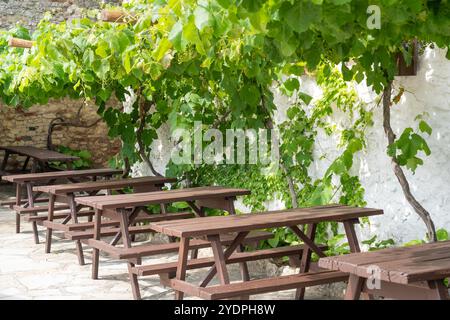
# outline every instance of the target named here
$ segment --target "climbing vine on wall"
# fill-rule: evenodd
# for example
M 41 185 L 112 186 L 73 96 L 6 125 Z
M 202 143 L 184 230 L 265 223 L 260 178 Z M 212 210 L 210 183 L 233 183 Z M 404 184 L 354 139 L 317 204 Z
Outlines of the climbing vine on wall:
M 387 90 L 396 72 L 395 56 L 403 47 L 403 42 L 414 38 L 448 48 L 450 41 L 450 1 L 402 0 L 353 1 L 349 0 L 283 0 L 277 1 L 255 0 L 160 0 L 156 1 L 132 0 L 122 6 L 128 14 L 123 23 L 104 22 L 89 18 L 54 24 L 46 17 L 31 36 L 21 27 L 0 35 L 0 99 L 9 105 L 26 107 L 36 104 L 46 104 L 50 98 L 70 97 L 76 99 L 94 100 L 98 107 L 98 111 L 110 128 L 109 135 L 122 139 L 121 157 L 131 164 L 142 161 L 153 169 L 149 156 L 159 128 L 166 124 L 171 128 L 192 128 L 195 121 L 202 121 L 204 128 L 250 128 L 255 130 L 277 126 L 281 134 L 281 169 L 275 174 L 262 174 L 260 168 L 253 166 L 215 166 L 197 165 L 169 166 L 168 172 L 196 184 L 213 183 L 238 184 L 238 176 L 255 194 L 245 202 L 255 209 L 263 209 L 264 199 L 279 198 L 290 207 L 334 201 L 363 206 L 363 190 L 356 175 L 352 171 L 355 155 L 365 148 L 364 131 L 371 123 L 371 112 L 357 97 L 348 82 L 365 82 L 378 93 L 385 91 L 386 105 L 391 105 L 391 91 Z M 409 136 L 391 139 L 389 153 L 400 167 L 405 165 L 412 169 L 421 164 L 416 158 L 419 151 L 428 152 L 423 142 L 417 147 L 418 138 L 410 132 Z M 289 120 L 279 124 L 275 121 L 274 86 L 291 96 L 291 104 L 286 113 Z M 306 74 L 315 76 L 323 92 L 322 98 L 313 102 L 303 90 L 299 79 Z M 323 134 L 339 136 L 338 155 L 331 155 L 316 145 L 317 135 Z M 369 5 L 378 5 L 382 14 L 381 29 L 367 28 L 367 9 Z M 8 48 L 6 44 L 11 35 L 35 41 L 31 49 Z M 327 170 L 318 177 L 311 174 L 311 164 L 319 160 L 328 161 Z M 136 96 L 131 112 L 124 112 L 122 103 L 131 92 Z M 338 124 L 328 121 L 334 112 L 343 113 L 345 122 Z M 417 146 L 416 154 L 405 152 L 405 142 Z M 105 103 L 113 98 L 117 100 L 117 106 L 108 108 Z M 402 49 L 407 61 L 410 53 Z M 421 125 L 424 132 L 430 130 Z

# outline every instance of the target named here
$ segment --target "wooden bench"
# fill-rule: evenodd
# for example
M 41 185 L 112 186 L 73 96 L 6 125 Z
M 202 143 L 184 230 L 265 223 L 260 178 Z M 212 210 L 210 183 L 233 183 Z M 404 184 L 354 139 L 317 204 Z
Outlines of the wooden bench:
M 85 242 L 92 247 L 99 247 L 103 251 L 109 254 L 112 258 L 119 259 L 137 259 L 150 256 L 177 252 L 179 249 L 179 243 L 177 242 L 157 244 L 149 244 L 134 246 L 130 248 L 120 247 L 113 247 L 103 241 L 92 239 L 90 239 Z M 261 231 L 256 231 L 251 233 L 244 239 L 243 244 L 255 247 L 262 241 L 273 238 L 273 233 Z M 194 239 L 190 245 L 189 250 L 196 250 L 211 247 L 208 241 L 200 239 Z M 221 241 L 222 245 L 226 246 L 231 244 L 234 238 L 234 234 L 225 234 L 221 236 Z
M 94 208 L 96 212 L 94 219 L 94 238 L 87 240 L 88 244 L 93 247 L 92 279 L 98 279 L 99 252 L 113 250 L 107 242 L 101 241 L 102 235 L 102 216 L 108 214 L 110 218 L 116 217 L 120 222 L 120 229 L 125 250 L 133 250 L 130 236 L 129 227 L 134 210 L 142 209 L 149 205 L 183 202 L 187 203 L 198 217 L 204 217 L 206 208 L 223 210 L 227 212 L 231 215 L 235 215 L 234 201 L 237 196 L 241 196 L 249 194 L 249 190 L 216 186 L 209 187 L 188 188 L 184 189 L 152 192 L 129 195 L 130 194 L 98 197 L 86 197 L 74 199 L 78 204 Z M 129 261 L 127 263 L 132 287 L 133 295 L 136 299 L 140 299 L 140 294 L 136 275 L 130 272 L 131 268 L 135 266 L 135 261 Z M 197 248 L 191 251 L 193 257 L 197 257 Z M 241 267 L 244 273 L 248 273 L 244 262 Z
M 319 285 L 345 281 L 348 280 L 348 274 L 340 272 L 330 271 L 321 271 L 321 272 L 298 274 L 282 276 L 272 278 L 258 279 L 244 282 L 219 285 L 203 288 L 199 288 L 193 285 L 175 279 L 169 280 L 170 286 L 174 289 L 190 291 L 200 298 L 210 300 L 225 299 L 279 291 L 302 288 Z
M 75 233 L 68 233 L 71 232 L 78 232 L 76 231 L 89 232 L 92 238 L 94 234 L 93 230 L 89 230 L 94 228 L 94 222 L 72 223 L 63 225 L 46 220 L 43 224 L 47 227 L 52 227 L 53 229 L 60 228 L 60 230 L 66 233 L 67 237 L 73 237 L 78 235 Z M 142 215 L 134 220 L 135 223 L 145 223 L 161 221 L 165 220 L 169 220 L 184 219 L 193 217 L 195 215 L 191 212 L 175 212 L 177 213 L 163 214 L 148 214 Z M 120 223 L 119 221 L 103 221 L 102 224 L 102 228 L 109 227 L 113 227 L 118 228 Z
M 13 199 L 0 201 L 0 206 L 5 206 L 11 208 L 9 209 L 13 209 L 16 204 L 16 201 L 14 197 Z M 35 200 L 35 204 L 36 203 L 48 202 L 48 198 L 39 198 Z M 21 200 L 19 205 L 23 205 L 29 201 L 26 200 Z
M 254 261 L 258 260 L 276 258 L 296 256 L 301 256 L 302 253 L 305 247 L 304 245 L 296 245 L 294 246 L 290 246 L 243 252 L 239 252 L 233 253 L 227 261 L 227 264 L 233 264 L 243 262 Z M 176 273 L 178 262 L 168 262 L 170 263 L 165 263 L 150 265 L 136 266 L 130 271 L 138 276 L 146 276 L 158 274 L 159 275 L 167 273 Z M 213 266 L 215 262 L 211 256 L 207 258 L 193 259 L 188 261 L 187 270 L 209 267 Z M 226 244 L 230 245 L 234 237 L 230 237 L 227 241 Z M 326 250 L 326 246 L 323 245 L 319 246 L 322 250 Z M 252 234 L 246 237 L 247 241 L 251 240 Z M 204 245 L 208 246 L 207 241 L 202 241 Z M 222 238 L 221 243 L 224 244 L 223 236 Z
M 102 168 L 104 169 L 93 169 L 69 171 L 45 172 L 41 173 L 19 174 L 14 174 L 6 176 L 1 176 L 2 180 L 7 181 L 14 184 L 16 191 L 15 203 L 11 203 L 12 200 L 5 200 L 2 204 L 19 210 L 14 212 L 16 216 L 16 233 L 20 233 L 20 228 L 21 216 L 24 212 L 20 209 L 35 207 L 35 203 L 44 203 L 48 201 L 48 198 L 42 196 L 43 192 L 33 192 L 33 187 L 39 184 L 49 185 L 57 183 L 78 182 L 84 180 L 96 180 L 100 178 L 108 179 L 115 175 L 123 174 L 122 170 L 116 169 Z M 33 220 L 32 225 L 35 243 L 38 244 L 39 240 L 37 225 Z M 36 215 L 36 212 L 31 211 L 27 214 Z M 38 210 L 44 210 L 43 206 Z M 25 190 L 25 199 L 23 199 L 24 195 L 23 194 Z
M 304 288 L 308 286 L 345 280 L 348 276 L 340 272 L 321 271 L 315 272 L 310 272 L 311 258 L 311 252 L 315 253 L 320 257 L 325 257 L 322 247 L 314 242 L 317 224 L 321 222 L 332 221 L 343 223 L 351 251 L 356 252 L 360 251 L 354 227 L 359 218 L 382 214 L 382 210 L 366 208 L 359 208 L 340 205 L 329 205 L 316 207 L 285 210 L 234 216 L 221 216 L 189 219 L 185 221 L 170 221 L 158 222 L 149 224 L 156 230 L 167 235 L 180 238 L 179 257 L 176 270 L 176 278 L 167 282 L 176 292 L 176 299 L 182 299 L 185 293 L 207 299 L 217 299 L 248 295 L 296 288 L 296 298 L 303 298 Z M 251 231 L 261 229 L 287 227 L 305 244 L 301 256 L 301 265 L 299 275 L 279 277 L 267 279 L 252 280 L 248 277 L 243 277 L 243 283 L 230 284 L 227 268 L 227 264 L 230 263 L 236 249 L 240 248 L 241 242 Z M 188 251 L 191 241 L 205 237 L 212 248 L 214 259 L 214 263 L 199 286 L 185 282 L 186 272 L 190 265 L 198 262 L 189 262 Z M 219 241 L 220 235 L 226 233 L 237 233 L 232 243 L 224 251 Z M 207 287 L 216 274 L 220 282 L 217 286 Z M 306 233 L 297 226 L 307 224 Z
M 158 191 L 167 183 L 173 183 L 177 179 L 157 176 L 150 177 L 141 177 L 125 179 L 81 182 L 76 183 L 57 185 L 53 184 L 49 185 L 35 186 L 32 191 L 48 194 L 49 198 L 48 222 L 44 224 L 47 228 L 45 252 L 48 253 L 51 251 L 52 237 L 53 230 L 65 232 L 65 238 L 76 241 L 77 253 L 80 265 L 84 265 L 84 257 L 80 240 L 92 238 L 94 223 L 90 221 L 80 224 L 78 210 L 84 206 L 75 204 L 75 198 L 87 196 L 103 196 L 105 190 L 108 195 L 115 191 L 124 194 L 126 189 L 131 189 L 134 193 Z M 108 236 L 117 234 L 115 242 L 119 240 L 120 231 L 117 227 L 119 221 L 112 215 L 112 220 L 102 222 L 103 236 Z M 56 202 L 65 203 L 70 210 L 67 219 L 60 221 L 55 221 L 54 212 L 57 208 Z M 133 223 L 137 223 L 155 221 L 159 221 L 156 215 L 153 217 L 143 212 L 134 217 Z M 131 227 L 132 233 L 143 233 L 148 232 L 148 228 L 142 227 Z M 71 230 L 65 225 L 71 220 L 70 228 L 79 228 L 76 230 Z M 193 215 L 190 213 L 184 213 L 181 217 L 188 217 Z M 167 209 L 162 205 L 160 210 L 164 213 Z
M 444 286 L 444 279 L 450 276 L 450 241 L 444 241 L 408 247 L 391 248 L 371 252 L 357 253 L 342 256 L 324 257 L 319 260 L 319 266 L 326 269 L 350 273 L 349 281 L 346 292 L 345 299 L 352 300 L 358 300 L 362 292 L 382 297 L 400 299 L 428 299 L 449 300 L 448 288 Z
M 44 226 L 46 226 L 47 221 L 48 217 L 47 215 L 38 215 L 34 216 L 27 216 L 25 217 L 25 221 L 30 222 L 35 222 L 39 225 Z M 54 219 L 68 219 L 69 216 L 70 218 L 70 212 L 68 211 L 65 212 L 64 211 L 54 214 Z M 94 211 L 90 210 L 84 210 L 86 211 L 82 211 L 78 212 L 78 216 L 81 217 L 91 217 L 94 215 Z

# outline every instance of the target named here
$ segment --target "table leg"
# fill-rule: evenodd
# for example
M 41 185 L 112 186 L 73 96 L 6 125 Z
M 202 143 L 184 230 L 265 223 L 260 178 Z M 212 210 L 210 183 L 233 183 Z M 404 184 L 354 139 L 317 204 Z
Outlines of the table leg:
M 304 273 L 308 272 L 310 267 L 311 261 L 312 250 L 306 245 L 305 245 L 300 262 L 300 268 L 299 273 Z M 307 232 L 306 236 L 312 241 L 314 241 L 316 233 L 317 225 L 318 224 L 309 224 L 307 227 Z M 295 299 L 300 300 L 304 300 L 305 288 L 298 288 L 295 295 Z
M 0 171 L 5 171 L 7 163 L 10 153 L 7 151 L 5 151 L 5 153 L 0 169 Z
M 37 167 L 38 167 L 36 159 L 33 159 L 31 169 L 31 173 L 36 173 L 37 171 Z
M 250 232 L 244 231 L 246 232 L 240 232 L 233 241 L 223 253 L 225 261 L 229 258 L 236 249 L 237 248 L 242 244 L 242 242 L 248 234 Z M 217 271 L 217 267 L 213 266 L 209 271 L 207 275 L 203 281 L 200 285 L 200 287 L 206 287 L 209 283 L 214 277 Z M 220 244 L 220 240 L 219 238 L 219 242 Z M 214 247 L 213 250 L 214 252 Z
M 186 274 L 188 257 L 189 249 L 189 243 L 190 239 L 188 238 L 182 237 L 180 240 L 179 252 L 177 269 L 176 274 L 176 279 L 179 280 L 184 281 L 185 279 Z M 183 292 L 179 291 L 175 291 L 175 300 L 183 300 L 184 294 Z
M 29 155 L 24 162 L 22 169 L 22 171 L 26 171 L 26 169 L 28 165 L 30 159 Z
M 359 252 L 361 251 L 354 226 L 354 224 L 359 222 L 352 220 L 348 221 L 343 222 L 346 235 L 349 244 L 350 250 L 353 253 Z
M 361 294 L 365 279 L 357 276 L 353 274 L 350 274 L 348 283 L 345 295 L 345 300 L 359 300 Z
M 240 263 L 239 263 L 242 279 L 244 281 L 249 281 L 250 279 L 250 277 L 247 263 L 246 262 L 242 262 Z M 234 203 L 234 198 L 229 198 L 227 199 L 228 203 L 228 208 L 229 206 L 228 212 L 232 215 L 236 215 L 236 213 Z M 244 251 L 244 249 L 245 249 L 243 245 L 241 245 L 237 247 L 237 252 Z
M 22 190 L 22 186 L 20 183 L 16 183 L 16 206 L 21 206 Z M 16 214 L 16 233 L 20 233 L 20 225 L 21 221 L 20 220 L 21 218 L 19 213 L 17 211 Z
M 26 185 L 27 194 L 28 198 L 29 205 L 30 207 L 34 207 L 34 200 L 32 188 L 32 184 L 27 182 Z M 39 239 L 37 227 L 37 222 L 35 221 L 32 222 L 32 226 L 34 237 L 35 243 L 38 244 L 39 244 Z M 29 215 L 35 216 L 38 214 L 36 213 L 32 213 Z
M 48 221 L 53 221 L 54 212 L 54 208 L 55 200 L 56 196 L 54 194 L 50 194 L 49 196 L 48 211 Z M 50 253 L 51 249 L 52 239 L 52 229 L 51 227 L 47 227 L 46 240 L 45 249 L 45 253 Z
M 215 262 L 215 269 L 217 270 L 217 274 L 222 285 L 228 284 L 230 283 L 229 278 L 229 277 L 226 265 L 226 261 L 220 240 L 220 236 L 218 235 L 211 235 L 207 237 L 211 244 Z
M 128 214 L 127 210 L 118 210 L 119 217 L 120 223 L 120 227 L 122 235 L 122 240 L 125 248 L 131 248 L 131 240 L 128 228 L 130 223 Z M 136 265 L 128 260 L 127 263 L 128 271 L 130 278 L 133 296 L 134 300 L 140 300 L 141 298 L 138 281 L 137 275 L 132 272 L 132 268 Z
M 204 217 L 205 215 L 205 208 L 201 206 L 199 208 L 194 202 L 190 201 L 187 201 L 188 205 L 193 209 L 194 213 L 197 217 Z M 191 252 L 191 259 L 197 259 L 198 257 L 198 249 L 192 249 Z
M 77 206 L 75 202 L 75 197 L 73 193 L 69 195 L 68 196 L 70 211 L 70 215 L 73 223 L 78 223 L 78 219 L 77 215 L 78 211 L 77 210 Z M 83 250 L 82 245 L 80 240 L 76 240 L 76 248 L 78 259 L 80 265 L 84 265 L 85 264 Z
M 102 210 L 100 210 L 96 208 L 95 210 L 94 219 L 94 239 L 96 240 L 100 240 L 101 232 L 101 222 Z M 99 261 L 99 249 L 97 248 L 93 248 L 92 263 L 92 279 L 98 279 Z
M 353 253 L 361 252 L 360 246 L 359 243 L 354 226 L 356 223 L 360 223 L 358 219 L 351 219 L 353 220 L 348 220 L 343 222 L 346 235 L 349 244 L 350 250 Z M 365 292 L 361 293 L 364 299 L 369 300 L 373 300 L 373 295 Z
M 449 291 L 448 293 L 448 289 L 444 284 L 442 279 L 439 280 L 429 281 L 429 285 L 434 291 L 434 296 L 433 298 L 437 300 L 450 300 Z

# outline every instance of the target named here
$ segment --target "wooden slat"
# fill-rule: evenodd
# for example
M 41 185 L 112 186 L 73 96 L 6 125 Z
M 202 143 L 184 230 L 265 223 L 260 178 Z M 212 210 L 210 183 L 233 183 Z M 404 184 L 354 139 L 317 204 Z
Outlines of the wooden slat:
M 325 221 L 339 221 L 375 215 L 383 214 L 383 211 L 378 209 L 349 207 L 345 206 L 337 207 L 321 207 L 305 208 L 239 215 L 221 216 L 198 218 L 191 219 L 187 221 L 160 222 L 151 224 L 156 231 L 172 236 L 181 237 L 189 237 L 210 235 L 228 232 L 237 232 L 268 228 L 283 227 L 294 225 L 300 225 L 312 223 L 317 223 Z
M 319 272 L 282 276 L 271 278 L 252 280 L 244 282 L 227 284 L 227 285 L 214 286 L 203 288 L 195 287 L 191 288 L 197 292 L 190 293 L 196 295 L 201 298 L 210 300 L 232 298 L 240 296 L 260 294 L 270 292 L 274 292 L 318 285 L 344 281 L 348 280 L 348 274 L 336 271 L 323 271 Z M 174 279 L 173 278 L 170 282 L 171 287 L 175 290 L 179 290 L 183 291 L 184 288 L 189 289 L 183 285 L 187 283 Z
M 23 48 L 30 48 L 34 45 L 33 41 L 17 38 L 12 37 L 12 38 L 9 39 L 8 44 L 10 47 Z
M 8 200 L 0 201 L 0 206 L 12 206 L 16 205 L 16 202 L 15 197 L 14 199 Z M 48 202 L 49 199 L 46 197 L 44 198 L 38 198 L 34 200 L 35 203 Z M 28 200 L 24 199 L 19 203 L 24 204 L 28 202 Z
M 119 259 L 123 259 L 140 258 L 154 255 L 178 252 L 179 246 L 179 242 L 159 244 L 149 244 L 128 248 L 114 247 L 103 241 L 92 239 L 84 240 L 89 246 L 97 248 L 109 254 L 114 258 Z M 260 231 L 251 232 L 244 240 L 242 243 L 248 245 L 257 243 L 261 241 L 269 239 L 273 237 L 272 233 Z M 190 242 L 190 249 L 198 249 L 207 248 L 211 246 L 209 242 L 205 240 L 195 239 Z M 221 236 L 221 243 L 224 245 L 230 245 L 234 239 L 235 234 L 225 234 Z
M 76 199 L 77 203 L 103 210 L 104 209 L 109 209 L 122 208 L 132 206 L 139 206 L 155 204 L 170 203 L 182 201 L 192 201 L 206 199 L 220 198 L 241 196 L 250 194 L 250 191 L 245 189 L 230 188 L 215 186 L 206 187 L 190 188 L 173 190 L 152 192 L 146 193 L 119 195 L 115 195 L 99 197 L 85 197 Z
M 45 205 L 43 206 L 29 207 L 25 208 L 18 206 L 13 206 L 13 210 L 20 214 L 27 214 L 43 212 L 47 212 L 48 210 L 48 206 Z M 60 204 L 62 205 L 56 205 L 54 206 L 54 210 L 64 210 L 69 209 L 69 206 L 64 204 Z
M 227 264 L 231 264 L 265 259 L 274 258 L 296 255 L 300 255 L 304 249 L 304 245 L 298 245 L 296 246 L 290 246 L 245 252 L 241 252 L 233 253 L 231 257 L 227 260 Z M 174 272 L 176 271 L 178 262 L 170 262 L 168 263 L 157 264 L 141 266 L 136 266 L 132 268 L 132 272 L 139 276 L 144 276 Z M 208 267 L 214 265 L 214 258 L 201 258 L 199 259 L 189 260 L 187 264 L 187 269 L 194 269 Z M 320 246 L 324 249 L 325 249 L 325 246 Z
M 148 177 L 141 177 L 125 179 L 115 180 L 111 180 L 93 181 L 77 183 L 65 184 L 57 185 L 37 186 L 33 188 L 33 191 L 38 191 L 47 193 L 60 194 L 75 193 L 73 192 L 93 191 L 105 189 L 109 190 L 120 189 L 128 187 L 144 186 L 149 185 L 162 185 L 166 183 L 172 183 L 178 181 L 174 178 L 159 177 L 153 176 Z
M 94 230 L 83 230 L 81 231 L 69 231 L 65 233 L 65 238 L 71 240 L 81 240 L 90 239 L 94 237 Z M 147 225 L 145 226 L 133 226 L 129 227 L 129 233 L 131 234 L 146 233 L 150 233 L 155 231 L 149 226 Z M 116 227 L 101 228 L 101 237 L 105 237 L 114 236 L 119 232 L 120 232 L 120 228 Z
M 29 222 L 36 221 L 42 221 L 44 224 L 48 218 L 47 215 L 39 215 L 37 216 L 27 216 L 25 217 L 25 221 Z M 70 213 L 69 211 L 65 211 L 67 212 L 62 212 L 54 214 L 54 217 L 53 217 L 55 220 L 60 219 L 64 219 L 71 214 Z M 78 216 L 81 217 L 87 216 L 91 216 L 95 213 L 94 212 L 90 210 L 88 211 L 82 211 L 78 213 Z
M 114 169 L 104 168 L 102 169 L 70 170 L 65 171 L 61 171 L 38 173 L 23 174 L 15 175 L 11 175 L 2 177 L 2 179 L 10 182 L 19 183 L 30 182 L 47 181 L 53 179 L 76 178 L 88 177 L 97 176 L 105 176 L 121 174 L 124 172 L 119 169 Z
M 408 284 L 419 281 L 426 280 L 435 280 L 444 278 L 450 276 L 450 241 L 439 242 L 407 247 L 385 249 L 373 252 L 359 253 L 341 256 L 323 258 L 319 260 L 319 267 L 335 270 L 352 273 L 362 277 L 367 277 L 372 274 L 371 269 L 377 267 L 379 271 L 380 280 L 402 284 Z
M 161 214 L 157 214 L 147 215 L 149 214 L 142 215 L 135 219 L 134 222 L 152 222 L 166 220 L 184 219 L 193 217 L 193 213 L 189 212 L 180 212 L 176 213 Z M 83 230 L 90 229 L 94 228 L 94 222 L 86 222 L 82 223 L 74 223 L 65 225 L 52 223 L 51 226 L 54 230 L 55 229 L 62 231 L 78 231 Z M 102 227 L 119 227 L 119 221 L 107 221 L 102 223 Z M 44 226 L 50 226 L 50 221 L 44 222 Z
M 64 161 L 62 162 L 70 161 L 74 161 L 79 159 L 79 157 L 68 155 L 54 151 L 45 149 L 42 149 L 30 146 L 8 146 L 6 147 L 0 147 L 2 149 L 11 153 L 18 154 L 24 156 L 28 156 L 39 160 L 44 162 L 55 161 Z

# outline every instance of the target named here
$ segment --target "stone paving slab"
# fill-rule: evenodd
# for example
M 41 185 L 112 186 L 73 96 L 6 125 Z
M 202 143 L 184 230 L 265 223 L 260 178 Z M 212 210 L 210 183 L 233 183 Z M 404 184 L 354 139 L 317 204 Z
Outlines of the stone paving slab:
M 78 265 L 74 242 L 57 239 L 52 246 L 52 253 L 44 254 L 44 244 L 45 234 L 40 226 L 40 244 L 34 245 L 31 224 L 24 222 L 22 226 L 22 233 L 15 234 L 15 215 L 8 209 L 0 206 L 0 299 L 30 299 L 53 300 L 61 299 L 80 300 L 98 299 L 107 300 L 130 300 L 132 295 L 125 262 L 112 260 L 105 256 L 101 256 L 100 265 L 100 280 L 94 280 L 90 279 L 91 269 L 91 249 L 85 249 L 86 266 Z M 174 299 L 174 293 L 172 289 L 162 287 L 157 276 L 151 276 L 139 279 L 143 299 Z M 274 264 L 261 263 L 250 263 L 249 267 L 253 277 L 264 277 L 268 273 L 291 273 L 296 271 L 288 267 L 281 270 L 274 270 Z M 253 296 L 252 299 L 292 299 L 294 295 L 294 290 L 284 292 Z M 177 256 L 172 254 L 151 257 L 143 262 L 160 263 L 176 260 Z M 318 291 L 307 289 L 307 298 L 313 299 L 334 298 L 329 296 L 326 290 Z M 204 274 L 203 270 L 188 272 L 187 280 L 199 281 Z M 0 199 L 4 199 L 12 195 L 12 189 L 0 186 Z M 240 274 L 237 266 L 231 266 L 231 280 L 240 280 Z M 160 237 L 154 237 L 153 241 L 161 241 Z M 209 254 L 204 249 L 199 255 Z M 342 291 L 344 287 L 340 286 L 338 290 Z

